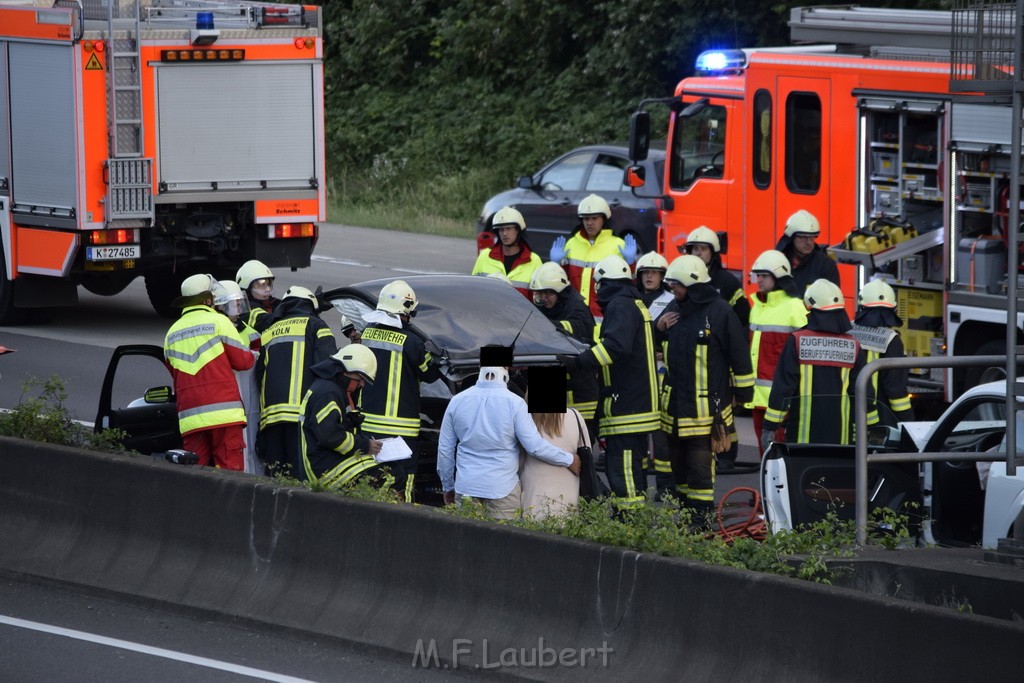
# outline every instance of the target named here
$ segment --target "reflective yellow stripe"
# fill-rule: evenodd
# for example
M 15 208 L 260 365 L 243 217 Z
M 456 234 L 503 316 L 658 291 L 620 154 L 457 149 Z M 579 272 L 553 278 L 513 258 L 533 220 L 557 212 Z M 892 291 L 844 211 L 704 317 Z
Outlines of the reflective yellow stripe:
M 660 473 L 672 473 L 670 461 L 660 460 L 655 458 L 654 463 L 656 471 Z
M 895 412 L 899 412 L 906 411 L 911 409 L 911 400 L 909 394 L 903 397 L 890 399 L 890 407 Z
M 633 470 L 632 449 L 626 449 L 622 451 L 621 456 L 623 463 L 623 469 L 626 491 L 626 499 L 634 499 L 638 497 L 634 481 Z
M 374 414 L 364 413 L 363 431 L 373 434 L 381 434 L 416 437 L 420 432 L 420 418 L 405 418 L 394 416 L 383 416 Z
M 806 364 L 800 364 L 800 376 L 799 385 L 801 390 L 798 421 L 797 440 L 798 443 L 809 443 L 809 436 L 811 417 L 812 397 L 809 392 L 812 391 L 813 371 L 813 366 Z
M 749 374 L 737 375 L 733 374 L 733 383 L 735 387 L 740 388 L 751 387 L 755 385 L 755 375 L 751 373 Z
M 727 301 L 730 306 L 734 306 L 740 299 L 744 298 L 744 291 L 742 288 L 738 288 L 733 294 L 731 298 Z
M 571 333 L 573 332 L 571 323 L 566 320 L 562 320 L 558 322 L 565 330 Z
M 591 350 L 600 366 L 604 367 L 612 364 L 612 359 L 604 347 L 603 342 L 598 342 Z
M 788 409 L 779 410 L 770 407 L 766 409 L 764 420 L 780 424 L 784 421 L 788 412 Z
M 319 478 L 319 482 L 326 488 L 337 488 L 350 482 L 364 472 L 376 466 L 376 462 L 372 456 L 366 455 L 355 455 L 346 459 L 330 470 L 326 472 Z

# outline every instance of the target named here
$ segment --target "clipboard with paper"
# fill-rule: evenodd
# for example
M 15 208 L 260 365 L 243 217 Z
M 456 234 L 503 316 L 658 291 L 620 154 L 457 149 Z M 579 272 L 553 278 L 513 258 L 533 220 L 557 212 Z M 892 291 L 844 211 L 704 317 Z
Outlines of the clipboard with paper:
M 390 462 L 412 458 L 412 451 L 405 441 L 400 437 L 394 437 L 381 440 L 382 446 L 380 452 L 374 456 L 375 462 L 380 463 Z

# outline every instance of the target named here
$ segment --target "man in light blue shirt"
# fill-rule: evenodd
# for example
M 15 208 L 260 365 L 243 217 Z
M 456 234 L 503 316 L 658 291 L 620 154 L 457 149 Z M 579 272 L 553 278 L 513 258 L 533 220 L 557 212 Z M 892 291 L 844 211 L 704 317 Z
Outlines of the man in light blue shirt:
M 453 397 L 446 410 L 441 427 L 438 446 L 437 465 L 446 504 L 454 503 L 456 495 L 469 496 L 481 503 L 495 519 L 507 519 L 517 516 L 521 508 L 521 490 L 518 473 L 520 444 L 531 455 L 551 464 L 565 466 L 578 476 L 580 469 L 579 457 L 554 446 L 541 437 L 529 414 L 526 402 L 507 388 L 508 370 L 501 367 L 482 367 L 476 385 Z M 458 470 L 456 474 L 456 450 L 458 454 Z

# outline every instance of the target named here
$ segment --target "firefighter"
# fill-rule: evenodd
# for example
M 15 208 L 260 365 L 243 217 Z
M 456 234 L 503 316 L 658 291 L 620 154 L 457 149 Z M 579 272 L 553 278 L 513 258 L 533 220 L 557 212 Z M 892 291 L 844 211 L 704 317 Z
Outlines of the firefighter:
M 257 381 L 260 388 L 261 402 L 260 432 L 256 451 L 272 473 L 279 472 L 299 477 L 303 469 L 300 428 L 301 402 L 312 380 L 311 366 L 326 360 L 339 350 L 329 326 L 316 314 L 319 304 L 315 295 L 305 287 L 292 286 L 272 312 L 265 316 L 266 321 L 261 337 L 261 349 L 257 369 Z
M 594 193 L 584 198 L 577 207 L 580 221 L 567 242 L 565 236 L 555 239 L 549 254 L 550 260 L 564 265 L 571 284 L 584 298 L 596 320 L 600 320 L 602 313 L 595 292 L 595 282 L 594 269 L 598 262 L 611 255 L 619 256 L 631 265 L 637 258 L 637 245 L 634 237 L 628 234 L 625 239 L 616 236 L 610 223 L 611 210 L 607 201 Z
M 522 234 L 526 231 L 525 220 L 520 212 L 507 205 L 493 215 L 491 229 L 497 237 L 497 241 L 492 247 L 481 249 L 471 274 L 476 275 L 487 275 L 493 273 L 506 276 L 513 286 L 529 300 L 532 296 L 529 289 L 529 284 L 533 273 L 542 263 L 540 256 L 533 252 Z
M 684 247 L 686 253 L 698 256 L 707 266 L 712 285 L 723 299 L 733 308 L 741 324 L 745 329 L 749 324 L 750 304 L 738 279 L 729 271 L 724 268 L 721 256 L 721 243 L 717 234 L 706 226 L 701 226 L 690 232 Z
M 341 316 L 340 329 L 341 333 L 348 339 L 350 343 L 359 343 L 361 338 L 361 332 L 357 329 L 352 321 L 343 315 Z
M 541 265 L 534 273 L 530 283 L 534 303 L 546 317 L 572 337 L 589 346 L 594 343 L 595 321 L 589 309 L 578 292 L 569 285 L 568 276 L 559 264 L 550 261 Z M 598 396 L 598 380 L 596 371 L 577 370 L 569 374 L 567 385 L 567 406 L 577 409 L 586 421 L 593 441 L 597 433 L 594 420 Z
M 656 252 L 651 252 L 640 257 L 636 265 L 636 283 L 641 295 L 641 299 L 649 310 L 652 320 L 656 321 L 665 308 L 674 299 L 671 290 L 663 278 L 668 267 L 668 261 Z M 656 485 L 659 499 L 674 492 L 675 485 L 668 456 L 668 446 L 664 432 L 657 430 L 652 432 L 649 452 L 656 479 Z M 662 384 L 665 371 L 662 350 L 656 345 L 656 363 L 658 372 L 659 390 Z
M 896 296 L 891 286 L 883 280 L 873 280 L 865 285 L 858 294 L 858 307 L 850 334 L 857 339 L 866 352 L 866 361 L 871 362 L 880 358 L 905 358 L 904 346 L 898 331 L 894 328 L 902 327 L 902 321 L 896 313 Z M 915 420 L 908 389 L 909 368 L 894 368 L 881 371 L 872 376 L 872 382 L 878 403 L 887 407 L 896 421 L 911 421 Z M 880 421 L 887 423 L 892 423 L 889 413 L 880 410 Z
M 656 320 L 665 308 L 673 299 L 670 287 L 663 281 L 668 265 L 667 259 L 656 252 L 651 252 L 639 258 L 636 264 L 636 282 L 641 295 L 641 299 L 650 312 L 652 319 Z
M 368 384 L 372 384 L 378 368 L 375 354 L 363 345 L 350 344 L 327 359 L 313 366 L 310 371 L 314 377 L 301 405 L 302 416 L 301 441 L 303 457 L 303 468 L 298 478 L 305 481 L 317 482 L 325 488 L 332 489 L 348 484 L 358 477 L 371 476 L 379 482 L 388 478 L 385 469 L 380 467 L 374 458 L 381 450 L 381 441 L 366 437 L 359 429 L 362 418 L 356 406 L 358 394 Z
M 577 356 L 559 356 L 570 372 L 600 368 L 602 380 L 599 402 L 599 433 L 605 440 L 607 477 L 619 511 L 640 506 L 645 502 L 646 483 L 645 461 L 649 434 L 659 428 L 659 415 L 657 411 L 657 384 L 651 318 L 633 282 L 628 263 L 618 254 L 605 257 L 593 267 L 597 301 L 604 316 L 598 344 Z
M 783 252 L 790 263 L 793 277 L 798 287 L 798 295 L 802 297 L 807 287 L 819 278 L 825 278 L 840 287 L 840 279 L 837 265 L 828 255 L 824 248 L 815 243 L 821 231 L 819 221 L 814 215 L 804 210 L 799 210 L 790 216 L 786 223 L 784 234 L 776 246 L 776 250 Z
M 731 423 L 734 397 L 745 402 L 752 398 L 754 379 L 745 331 L 731 306 L 722 297 L 712 283 L 706 263 L 697 255 L 684 255 L 675 259 L 669 267 L 665 278 L 672 288 L 674 299 L 656 323 L 657 337 L 662 344 L 668 372 L 660 395 L 661 429 L 668 434 L 670 459 L 676 490 L 682 504 L 692 509 L 698 518 L 705 517 L 713 509 L 715 468 L 710 435 L 716 419 L 721 419 L 726 426 Z
M 797 286 L 791 275 L 791 266 L 785 255 L 778 251 L 770 250 L 761 254 L 754 263 L 751 270 L 751 280 L 758 285 L 758 291 L 751 296 L 750 329 L 750 350 L 755 379 L 753 400 L 745 406 L 752 411 L 753 425 L 759 444 L 762 440 L 762 425 L 777 363 L 783 347 L 791 334 L 806 325 L 807 311 L 802 300 L 797 294 Z
M 246 321 L 248 325 L 260 333 L 266 328 L 267 320 L 264 316 L 272 311 L 280 301 L 273 296 L 275 278 L 271 270 L 259 260 L 249 260 L 240 267 L 236 274 L 236 283 L 246 292 L 249 303 L 249 313 Z
M 732 307 L 744 329 L 749 327 L 750 304 L 738 279 L 729 271 L 723 267 L 721 256 L 721 243 L 717 234 L 706 226 L 699 226 L 689 234 L 684 249 L 686 253 L 698 256 L 707 266 L 712 285 L 723 299 Z M 727 427 L 731 443 L 730 451 L 716 455 L 717 469 L 721 471 L 734 469 L 738 454 L 739 440 L 734 420 L 730 417 Z
M 857 375 L 865 364 L 865 355 L 858 342 L 850 333 L 851 323 L 844 307 L 844 298 L 839 286 L 823 278 L 811 283 L 804 295 L 804 304 L 810 310 L 806 327 L 793 333 L 786 341 L 779 359 L 765 414 L 761 439 L 762 453 L 775 439 L 775 432 L 789 415 L 786 426 L 786 442 L 794 443 L 850 444 L 852 435 L 852 397 Z M 868 415 L 869 425 L 878 421 L 877 412 L 871 411 Z
M 363 317 L 368 324 L 362 331 L 361 343 L 371 350 L 376 358 L 380 374 L 373 384 L 366 387 L 361 394 L 361 408 L 365 417 L 364 430 L 374 438 L 401 437 L 412 451 L 412 458 L 393 462 L 394 486 L 408 502 L 413 502 L 413 494 L 419 458 L 418 439 L 420 431 L 420 382 L 432 382 L 441 376 L 434 356 L 427 350 L 424 340 L 409 328 L 411 319 L 416 313 L 418 301 L 412 288 L 404 280 L 396 280 L 381 288 L 376 309 Z
M 234 372 L 252 369 L 255 358 L 227 318 L 213 309 L 218 284 L 209 274 L 197 274 L 185 279 L 180 288 L 181 296 L 171 303 L 183 309 L 181 316 L 169 329 L 164 341 L 164 357 L 172 375 L 183 447 L 199 456 L 198 464 L 240 471 L 244 468 L 244 443 L 245 411 Z
M 256 453 L 256 443 L 259 427 L 260 408 L 259 389 L 256 383 L 255 368 L 243 371 L 236 371 L 236 378 L 245 409 L 246 423 L 244 434 L 245 441 L 244 458 L 246 473 L 262 475 L 266 469 Z M 219 289 L 214 301 L 214 307 L 231 321 L 242 340 L 257 357 L 260 349 L 260 334 L 246 323 L 249 311 L 248 298 L 235 281 L 225 280 L 218 283 Z

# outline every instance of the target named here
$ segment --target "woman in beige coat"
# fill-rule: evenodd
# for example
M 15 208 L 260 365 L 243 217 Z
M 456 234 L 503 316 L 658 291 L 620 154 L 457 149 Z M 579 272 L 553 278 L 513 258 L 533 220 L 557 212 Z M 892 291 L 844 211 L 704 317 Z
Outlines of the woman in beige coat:
M 551 465 L 537 458 L 525 455 L 521 459 L 520 475 L 522 490 L 522 502 L 525 515 L 538 519 L 567 512 L 577 504 L 579 497 L 580 478 L 565 467 Z M 570 408 L 564 413 L 531 413 L 532 417 L 542 437 L 554 445 L 574 454 L 578 446 L 584 444 L 590 447 L 590 438 L 583 419 L 575 409 Z

